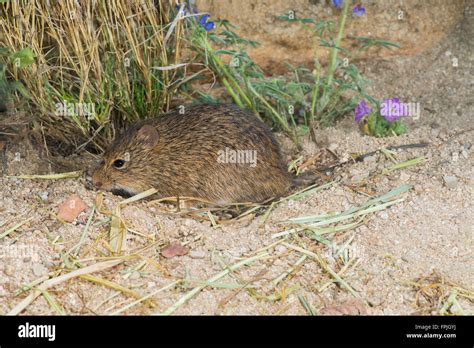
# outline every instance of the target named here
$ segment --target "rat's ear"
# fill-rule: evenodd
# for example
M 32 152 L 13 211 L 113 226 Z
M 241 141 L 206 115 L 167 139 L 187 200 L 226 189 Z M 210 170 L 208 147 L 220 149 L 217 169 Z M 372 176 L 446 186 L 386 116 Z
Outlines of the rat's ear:
M 159 134 L 155 127 L 154 127 L 150 125 L 144 125 L 138 130 L 137 135 L 138 140 L 139 139 L 140 143 L 144 143 L 147 147 L 152 148 L 154 148 L 159 142 Z

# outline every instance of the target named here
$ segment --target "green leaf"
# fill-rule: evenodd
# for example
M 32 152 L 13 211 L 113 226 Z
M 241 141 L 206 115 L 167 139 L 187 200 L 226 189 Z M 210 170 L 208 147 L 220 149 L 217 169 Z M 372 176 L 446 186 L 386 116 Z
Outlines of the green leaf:
M 24 67 L 33 64 L 35 60 L 34 61 L 35 56 L 33 52 L 30 48 L 25 48 L 11 55 L 11 61 L 14 65 L 19 63 L 19 67 L 23 68 Z
M 384 40 L 372 38 L 370 37 L 356 37 L 355 39 L 363 44 L 363 47 L 366 48 L 373 46 L 378 46 L 387 47 L 385 48 L 391 47 L 400 48 L 400 45 L 396 43 Z

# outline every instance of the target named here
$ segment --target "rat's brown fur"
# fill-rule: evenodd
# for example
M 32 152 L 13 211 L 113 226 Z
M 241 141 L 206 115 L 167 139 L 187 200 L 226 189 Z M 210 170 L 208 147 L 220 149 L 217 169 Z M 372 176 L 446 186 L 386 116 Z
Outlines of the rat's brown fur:
M 243 202 L 259 202 L 283 195 L 288 192 L 292 184 L 292 177 L 287 171 L 278 143 L 268 127 L 249 112 L 232 105 L 199 105 L 185 107 L 183 115 L 176 110 L 159 117 L 138 122 L 116 139 L 105 153 L 102 162 L 93 172 L 93 182 L 97 187 L 120 194 L 133 195 L 151 188 L 155 188 L 159 197 L 183 196 L 200 198 L 219 204 Z M 219 152 L 227 149 L 236 150 L 255 150 L 257 162 L 254 166 L 248 163 L 222 163 L 218 160 Z M 113 168 L 113 162 L 118 159 L 126 160 L 122 168 Z

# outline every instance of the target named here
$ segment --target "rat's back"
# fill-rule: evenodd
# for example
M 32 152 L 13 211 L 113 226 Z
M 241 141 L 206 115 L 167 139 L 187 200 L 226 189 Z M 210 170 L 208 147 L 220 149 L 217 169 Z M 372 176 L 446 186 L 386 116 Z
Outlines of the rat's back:
M 119 193 L 135 194 L 152 187 L 158 191 L 157 195 L 161 197 L 194 197 L 222 204 L 241 202 L 259 202 L 285 194 L 290 188 L 292 181 L 282 157 L 279 145 L 268 127 L 248 111 L 240 109 L 233 105 L 196 105 L 179 108 L 157 118 L 144 120 L 134 125 L 116 139 L 104 155 L 104 163 L 94 172 L 94 182 L 97 186 Z M 118 161 L 124 164 L 118 168 L 113 165 Z

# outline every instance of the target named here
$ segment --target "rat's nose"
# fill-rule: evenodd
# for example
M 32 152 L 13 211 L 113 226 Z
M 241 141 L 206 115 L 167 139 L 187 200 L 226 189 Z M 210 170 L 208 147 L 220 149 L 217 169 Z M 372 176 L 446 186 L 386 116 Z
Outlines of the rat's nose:
M 96 179 L 95 181 L 93 177 L 90 173 L 90 171 L 86 171 L 84 175 L 85 181 L 85 185 L 87 189 L 93 190 L 95 188 L 93 187 L 97 185 Z M 102 183 L 98 183 L 101 185 L 102 185 Z
M 99 175 L 98 176 L 97 172 L 96 172 L 91 175 L 91 181 L 94 186 L 98 188 L 99 188 L 103 186 L 103 182 Z

